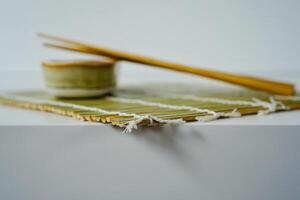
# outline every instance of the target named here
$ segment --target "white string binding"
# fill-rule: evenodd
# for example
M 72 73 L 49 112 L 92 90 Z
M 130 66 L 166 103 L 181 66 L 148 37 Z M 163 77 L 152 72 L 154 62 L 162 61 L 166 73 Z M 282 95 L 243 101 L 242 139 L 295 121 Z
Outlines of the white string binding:
M 216 112 L 212 110 L 206 109 L 202 109 L 189 106 L 181 106 L 166 104 L 148 101 L 137 99 L 132 99 L 117 97 L 107 97 L 107 99 L 115 102 L 126 103 L 134 104 L 138 104 L 147 106 L 151 106 L 176 110 L 188 110 L 196 112 L 203 112 L 211 115 L 209 116 L 200 117 L 196 117 L 196 120 L 203 122 L 214 120 L 221 117 L 239 117 L 242 115 L 235 109 L 229 113 L 220 112 Z
M 98 108 L 91 107 L 79 105 L 68 103 L 55 101 L 49 100 L 44 100 L 30 97 L 20 96 L 22 95 L 6 94 L 0 94 L 0 96 L 6 99 L 10 99 L 23 102 L 27 102 L 37 104 L 45 104 L 49 105 L 66 107 L 83 110 L 88 111 L 92 111 L 97 112 L 103 114 L 107 114 L 125 116 L 133 116 L 140 117 L 140 116 L 135 114 L 131 114 L 115 111 L 108 111 Z
M 49 105 L 66 107 L 71 108 L 88 111 L 91 111 L 96 112 L 102 114 L 116 115 L 123 116 L 130 116 L 134 117 L 134 120 L 129 121 L 127 125 L 124 126 L 125 128 L 123 132 L 127 133 L 132 131 L 132 129 L 137 129 L 137 124 L 143 121 L 144 120 L 149 120 L 151 125 L 152 124 L 154 120 L 155 121 L 163 123 L 168 123 L 172 124 L 176 123 L 177 124 L 186 122 L 181 119 L 171 120 L 164 120 L 154 116 L 148 115 L 139 115 L 132 113 L 127 113 L 116 111 L 108 111 L 103 109 L 79 105 L 69 103 L 53 101 L 51 100 L 43 100 L 30 97 L 20 96 L 22 95 L 6 94 L 0 94 L 0 97 L 7 99 L 16 100 L 16 101 L 33 103 L 34 104 L 45 104 Z
M 179 99 L 190 100 L 205 102 L 217 103 L 231 105 L 242 105 L 256 107 L 261 107 L 265 108 L 265 110 L 261 110 L 256 113 L 259 115 L 263 115 L 271 113 L 277 111 L 278 109 L 285 110 L 289 110 L 289 107 L 288 107 L 281 102 L 274 99 L 274 97 L 270 97 L 270 102 L 268 102 L 255 98 L 252 99 L 252 101 L 238 100 L 231 100 L 219 98 L 209 97 L 200 97 L 192 95 L 183 95 L 163 94 L 156 94 L 167 98 Z M 209 118 L 212 116 L 206 116 Z M 287 97 L 285 96 L 279 96 L 282 97 Z M 216 119 L 215 117 L 211 120 Z M 279 100 L 281 99 L 276 98 Z
M 123 132 L 127 133 L 132 131 L 132 129 L 137 129 L 137 124 L 141 123 L 144 120 L 149 120 L 151 125 L 155 121 L 163 123 L 176 124 L 185 123 L 184 119 L 167 120 L 161 119 L 161 118 L 149 115 L 139 115 L 132 113 L 127 113 L 116 111 L 109 111 L 98 108 L 89 107 L 85 106 L 62 102 L 53 101 L 49 100 L 43 100 L 19 95 L 7 94 L 0 94 L 1 97 L 14 100 L 21 101 L 29 102 L 37 104 L 46 104 L 50 105 L 67 107 L 77 109 L 97 112 L 103 114 L 107 114 L 123 116 L 131 116 L 136 119 L 129 121 L 127 125 L 124 125 L 125 129 Z M 262 115 L 271 113 L 277 111 L 277 105 L 281 109 L 285 110 L 290 109 L 280 101 L 276 101 L 273 97 L 270 97 L 270 102 L 263 101 L 259 99 L 255 98 L 251 99 L 254 101 L 231 100 L 215 98 L 207 97 L 199 97 L 191 95 L 184 95 L 180 96 L 176 95 L 162 95 L 165 97 L 200 101 L 205 102 L 211 102 L 224 104 L 237 105 L 260 106 L 266 108 L 265 110 L 258 111 L 258 115 Z M 184 109 L 199 112 L 204 112 L 210 114 L 210 116 L 198 117 L 197 116 L 196 120 L 203 122 L 214 120 L 221 117 L 239 117 L 242 115 L 235 109 L 230 113 L 215 112 L 211 110 L 205 109 L 201 109 L 189 106 L 177 106 L 166 104 L 159 103 L 140 100 L 129 99 L 113 97 L 108 97 L 109 100 L 127 103 L 137 103 L 142 105 L 151 106 L 155 106 L 159 107 L 180 110 Z M 300 97 L 290 97 L 276 95 L 275 98 L 279 100 L 300 100 Z
M 261 106 L 267 108 L 266 110 L 262 110 L 258 111 L 257 115 L 264 115 L 269 114 L 275 112 L 279 109 L 284 110 L 288 110 L 289 108 L 281 102 L 274 99 L 274 97 L 270 97 L 270 102 L 263 101 L 259 99 L 255 98 L 252 98 L 253 101 L 259 106 Z M 278 107 L 280 108 L 277 108 Z
M 137 125 L 143 121 L 145 120 L 149 120 L 151 125 L 155 121 L 162 123 L 171 124 L 181 124 L 186 122 L 182 119 L 166 120 L 150 115 L 144 115 L 135 120 L 129 121 L 130 122 L 126 125 L 124 130 L 123 133 L 128 133 L 132 132 L 133 129 L 137 129 L 138 127 Z

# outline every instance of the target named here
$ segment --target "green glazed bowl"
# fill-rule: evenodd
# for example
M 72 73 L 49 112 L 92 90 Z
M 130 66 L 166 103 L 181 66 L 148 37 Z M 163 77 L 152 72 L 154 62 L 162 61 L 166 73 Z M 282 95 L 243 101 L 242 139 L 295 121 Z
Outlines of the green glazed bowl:
M 116 85 L 115 65 L 115 61 L 86 61 L 83 60 L 79 61 L 50 61 L 42 62 L 44 77 L 45 82 L 47 87 L 47 91 L 51 94 L 57 97 L 66 97 L 70 98 L 83 97 L 92 97 L 104 95 L 110 92 L 115 89 Z

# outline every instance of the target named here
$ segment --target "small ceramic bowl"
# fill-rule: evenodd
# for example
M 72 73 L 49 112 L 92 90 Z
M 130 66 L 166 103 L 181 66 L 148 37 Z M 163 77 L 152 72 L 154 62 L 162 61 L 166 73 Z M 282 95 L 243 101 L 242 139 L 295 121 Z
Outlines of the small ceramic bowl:
M 115 63 L 114 61 L 86 61 L 82 60 L 80 61 L 50 61 L 42 62 L 44 77 L 45 82 L 47 87 L 47 91 L 51 94 L 57 97 L 65 97 L 69 98 L 84 97 L 92 97 L 104 95 L 112 91 L 116 86 Z

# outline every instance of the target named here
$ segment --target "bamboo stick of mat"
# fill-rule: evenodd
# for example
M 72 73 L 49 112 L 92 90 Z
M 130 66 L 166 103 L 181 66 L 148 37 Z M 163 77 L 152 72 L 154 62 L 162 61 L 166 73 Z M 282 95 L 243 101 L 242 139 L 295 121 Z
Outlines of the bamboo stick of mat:
M 250 76 L 240 75 L 230 73 L 211 70 L 195 67 L 190 66 L 162 60 L 125 52 L 97 46 L 87 44 L 79 42 L 45 34 L 39 34 L 39 36 L 48 39 L 58 42 L 62 43 L 61 45 L 57 44 L 46 43 L 45 46 L 52 47 L 67 50 L 109 57 L 118 60 L 123 60 L 137 63 L 144 64 L 167 69 L 183 72 L 206 77 L 242 86 L 275 94 L 286 95 L 294 95 L 294 85 L 289 83 L 274 81 Z

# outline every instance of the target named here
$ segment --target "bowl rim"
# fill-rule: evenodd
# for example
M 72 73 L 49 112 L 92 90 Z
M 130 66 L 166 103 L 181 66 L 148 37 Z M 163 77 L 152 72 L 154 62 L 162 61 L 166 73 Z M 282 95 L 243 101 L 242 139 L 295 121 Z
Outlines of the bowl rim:
M 78 68 L 94 67 L 92 68 L 103 67 L 113 67 L 116 62 L 115 60 L 108 60 L 110 59 L 102 60 L 85 60 L 81 59 L 83 60 L 54 60 L 42 61 L 41 63 L 42 67 L 47 68 L 70 68 L 74 67 Z

